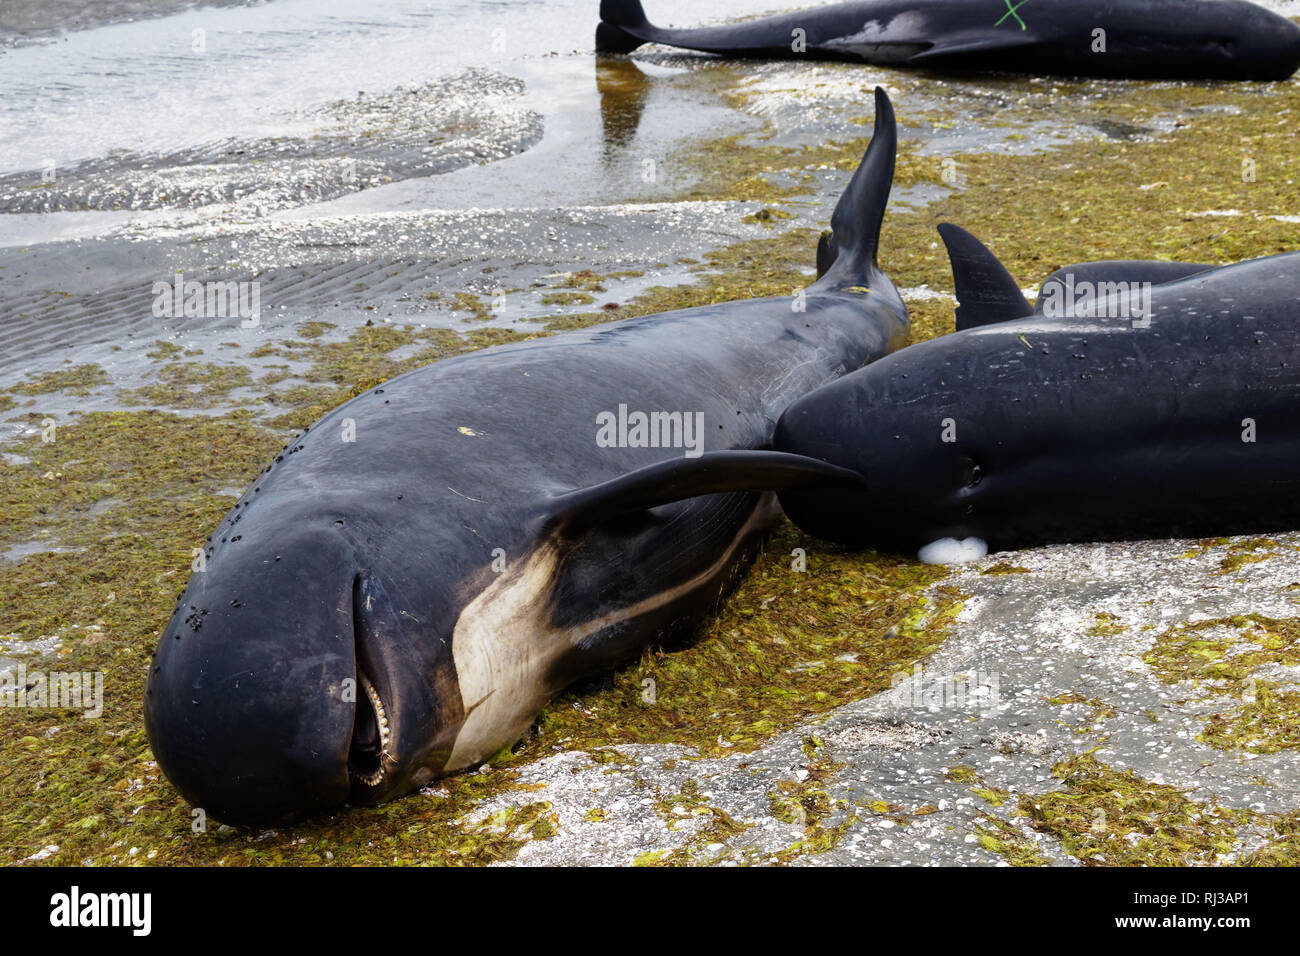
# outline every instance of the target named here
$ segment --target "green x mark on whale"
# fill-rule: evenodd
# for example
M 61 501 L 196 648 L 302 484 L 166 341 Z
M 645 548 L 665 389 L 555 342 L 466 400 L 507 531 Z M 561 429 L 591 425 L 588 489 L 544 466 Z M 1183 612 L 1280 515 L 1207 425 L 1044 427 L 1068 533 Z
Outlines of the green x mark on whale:
M 1020 24 L 1022 31 L 1027 29 L 1026 25 L 1017 12 L 1028 0 L 1021 0 L 1012 7 L 1012 0 L 1003 0 L 1007 8 L 1007 12 L 995 23 L 995 27 L 1000 25 L 1009 17 L 1014 17 L 1016 21 Z

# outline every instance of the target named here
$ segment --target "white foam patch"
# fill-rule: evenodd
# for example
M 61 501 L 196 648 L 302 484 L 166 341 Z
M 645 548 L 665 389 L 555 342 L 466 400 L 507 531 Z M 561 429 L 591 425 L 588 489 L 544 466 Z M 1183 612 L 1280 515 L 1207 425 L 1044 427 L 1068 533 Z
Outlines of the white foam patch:
M 928 564 L 957 565 L 966 564 L 984 557 L 988 554 L 988 543 L 981 538 L 970 537 L 965 539 L 943 538 L 932 542 L 919 550 L 918 557 L 921 562 Z
M 933 35 L 933 30 L 928 27 L 925 17 L 917 11 L 906 11 L 896 15 L 883 24 L 877 19 L 868 20 L 860 33 L 844 37 L 836 41 L 836 45 L 849 46 L 898 42 L 911 43 Z
M 926 285 L 902 288 L 897 290 L 905 302 L 919 302 L 940 301 L 957 302 L 956 297 L 953 293 L 935 290 Z
M 1229 209 L 1227 210 L 1209 210 L 1189 213 L 1191 216 L 1200 218 L 1209 217 L 1239 217 L 1245 215 L 1240 210 Z M 1291 223 L 1300 222 L 1300 216 L 1281 214 L 1264 214 L 1266 218 L 1277 221 Z

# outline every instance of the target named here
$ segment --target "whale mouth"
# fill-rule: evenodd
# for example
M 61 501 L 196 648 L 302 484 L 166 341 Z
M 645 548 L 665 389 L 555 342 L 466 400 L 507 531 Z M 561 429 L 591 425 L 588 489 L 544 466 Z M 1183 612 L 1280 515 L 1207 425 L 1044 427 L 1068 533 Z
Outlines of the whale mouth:
M 369 653 L 373 632 L 368 616 L 372 599 L 366 592 L 364 575 L 358 573 L 353 581 L 352 618 L 357 686 L 353 731 L 348 753 L 348 776 L 356 791 L 372 791 L 383 784 L 392 764 L 391 744 L 392 732 L 390 716 L 374 679 L 369 675 L 377 673 Z M 380 686 L 384 675 L 379 672 Z
M 358 669 L 358 682 L 363 692 L 358 698 L 352 739 L 349 751 L 348 764 L 349 777 L 367 787 L 378 787 L 386 776 L 385 762 L 389 755 L 388 748 L 391 738 L 389 717 L 382 700 L 370 679 Z

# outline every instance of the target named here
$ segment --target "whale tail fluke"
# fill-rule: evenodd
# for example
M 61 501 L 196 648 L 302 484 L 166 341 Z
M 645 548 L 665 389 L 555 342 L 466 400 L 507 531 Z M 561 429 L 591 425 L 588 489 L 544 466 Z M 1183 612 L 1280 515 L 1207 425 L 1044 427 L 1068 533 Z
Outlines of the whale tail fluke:
M 647 41 L 628 31 L 653 29 L 639 0 L 602 0 L 600 7 L 600 21 L 596 31 L 596 51 L 600 53 L 625 54 L 634 50 Z
M 888 96 L 881 87 L 875 89 L 875 120 L 872 138 L 861 164 L 840 199 L 832 215 L 830 236 L 822 238 L 818 248 L 818 269 L 829 283 L 859 283 L 878 270 L 876 264 L 879 236 L 893 180 L 897 140 L 895 115 Z
M 1026 317 L 1033 314 L 1033 309 L 1027 302 L 1016 281 L 991 251 L 967 231 L 951 223 L 942 223 L 937 227 L 947 249 L 953 274 L 958 305 L 955 314 L 957 331 L 969 328 Z

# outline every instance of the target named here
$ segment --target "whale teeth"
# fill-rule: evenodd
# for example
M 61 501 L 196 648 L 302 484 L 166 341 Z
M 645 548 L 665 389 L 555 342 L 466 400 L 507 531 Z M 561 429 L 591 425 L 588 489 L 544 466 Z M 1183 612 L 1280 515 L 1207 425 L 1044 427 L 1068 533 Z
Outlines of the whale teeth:
M 358 671 L 358 677 L 361 685 L 373 710 L 380 735 L 380 765 L 374 772 L 364 773 L 353 767 L 349 767 L 349 774 L 367 786 L 377 786 L 386 776 L 384 761 L 392 758 L 388 748 L 391 739 L 390 722 L 384 705 L 377 691 L 365 674 Z
M 381 751 L 386 752 L 390 737 L 389 730 L 389 719 L 382 701 L 370 680 L 363 674 L 359 674 L 360 681 L 374 710 L 381 735 Z
M 369 774 L 363 774 L 353 769 L 349 771 L 354 778 L 369 786 L 377 786 L 384 776 L 382 769 Z

